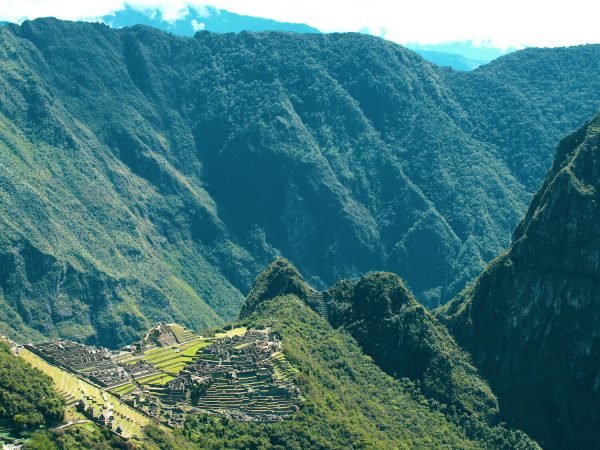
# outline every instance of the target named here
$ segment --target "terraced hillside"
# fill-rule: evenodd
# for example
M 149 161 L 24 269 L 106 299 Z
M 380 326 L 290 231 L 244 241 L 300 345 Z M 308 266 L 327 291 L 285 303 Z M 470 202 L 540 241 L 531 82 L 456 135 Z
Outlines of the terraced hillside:
M 152 420 L 170 427 L 181 427 L 186 413 L 204 413 L 251 421 L 274 421 L 286 418 L 298 410 L 301 399 L 295 381 L 297 372 L 281 352 L 279 340 L 266 330 L 249 330 L 243 326 L 212 333 L 212 337 L 203 337 L 177 324 L 159 323 L 145 334 L 141 341 L 115 351 L 59 340 L 26 345 L 21 351 L 22 357 L 53 377 L 58 391 L 70 408 L 76 407 L 84 415 L 126 437 L 141 436 L 141 429 Z M 141 422 L 136 420 L 137 415 L 146 419 Z M 119 397 L 117 404 L 111 400 Z
M 164 384 L 174 378 L 185 366 L 194 362 L 198 357 L 198 351 L 211 344 L 214 340 L 244 334 L 247 330 L 244 326 L 216 333 L 213 338 L 205 338 L 178 324 L 160 324 L 144 336 L 140 344 L 142 351 L 124 354 L 115 358 L 116 362 L 129 366 L 141 363 L 146 363 L 157 370 L 152 374 L 144 373 L 142 377 L 137 377 L 135 381 L 141 384 Z M 160 327 L 156 340 L 152 339 L 152 334 L 157 327 Z M 156 346 L 157 342 L 161 342 L 161 346 Z
M 84 401 L 88 410 L 89 415 L 99 421 L 100 416 L 110 411 L 113 418 L 109 428 L 127 438 L 143 437 L 143 427 L 151 423 L 151 419 L 137 411 L 106 391 L 84 379 L 48 363 L 38 356 L 26 349 L 21 349 L 19 353 L 20 357 L 52 378 L 57 390 L 71 407 L 78 405 L 80 401 Z

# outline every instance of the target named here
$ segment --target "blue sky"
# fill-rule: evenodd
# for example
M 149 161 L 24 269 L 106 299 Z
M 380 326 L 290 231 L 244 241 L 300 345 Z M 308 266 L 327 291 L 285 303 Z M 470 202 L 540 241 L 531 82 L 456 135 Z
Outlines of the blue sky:
M 93 20 L 124 8 L 126 4 L 134 8 L 144 10 L 158 10 L 165 20 L 174 20 L 185 16 L 189 7 L 209 14 L 208 5 L 240 14 L 262 17 L 288 22 L 305 23 L 325 32 L 334 31 L 366 31 L 401 44 L 418 44 L 425 47 L 451 42 L 471 42 L 475 47 L 518 48 L 529 46 L 559 46 L 589 43 L 600 43 L 600 27 L 597 22 L 600 15 L 600 2 L 589 0 L 554 1 L 524 0 L 356 0 L 214 0 L 210 1 L 192 0 L 36 0 L 0 0 L 0 20 L 19 22 L 25 19 L 48 16 L 72 20 Z

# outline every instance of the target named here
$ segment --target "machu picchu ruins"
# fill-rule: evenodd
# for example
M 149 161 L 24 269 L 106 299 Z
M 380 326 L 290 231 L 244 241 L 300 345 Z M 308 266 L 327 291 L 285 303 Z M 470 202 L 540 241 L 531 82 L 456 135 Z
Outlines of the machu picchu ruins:
M 248 329 L 241 327 L 221 331 L 209 337 L 200 336 L 188 329 L 177 324 L 157 323 L 140 341 L 117 350 L 111 350 L 60 339 L 22 346 L 21 350 L 28 352 L 29 359 L 39 359 L 38 365 L 42 370 L 55 372 L 73 378 L 58 387 L 68 405 L 75 407 L 79 413 L 121 435 L 134 434 L 131 428 L 136 419 L 133 415 L 170 427 L 181 426 L 187 413 L 202 413 L 226 417 L 236 420 L 266 422 L 283 420 L 299 410 L 302 398 L 296 382 L 296 370 L 284 356 L 280 339 L 268 329 Z

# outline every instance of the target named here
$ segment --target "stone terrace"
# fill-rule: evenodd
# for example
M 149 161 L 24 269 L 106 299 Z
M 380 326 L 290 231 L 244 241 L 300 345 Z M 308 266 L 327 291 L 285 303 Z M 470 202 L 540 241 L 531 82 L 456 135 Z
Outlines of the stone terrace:
M 118 352 L 63 340 L 57 340 L 26 346 L 29 350 L 51 363 L 87 379 L 117 395 L 131 407 L 164 424 L 173 427 L 182 425 L 185 414 L 190 412 L 214 414 L 238 420 L 257 421 L 273 421 L 287 418 L 299 409 L 301 397 L 296 384 L 296 371 L 282 353 L 280 339 L 266 330 L 248 330 L 240 328 L 217 334 L 214 338 L 203 338 L 182 326 L 160 323 L 151 329 L 140 343 L 125 347 Z M 70 395 L 68 399 L 95 420 L 109 422 L 119 415 L 101 406 L 102 402 L 82 395 Z

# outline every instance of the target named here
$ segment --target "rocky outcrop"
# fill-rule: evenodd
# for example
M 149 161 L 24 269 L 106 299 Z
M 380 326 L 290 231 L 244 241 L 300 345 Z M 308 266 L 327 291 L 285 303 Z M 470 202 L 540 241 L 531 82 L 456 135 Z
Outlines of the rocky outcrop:
M 598 448 L 600 444 L 600 134 L 600 115 L 585 127 L 563 140 L 558 148 L 555 161 L 542 186 L 534 198 L 525 218 L 515 232 L 511 248 L 491 264 L 474 284 L 438 313 L 439 317 L 446 322 L 462 345 L 471 352 L 476 363 L 488 378 L 509 418 L 538 440 L 546 448 Z
M 296 268 L 286 258 L 278 258 L 269 265 L 257 278 L 240 312 L 240 317 L 243 318 L 251 314 L 261 302 L 283 295 L 294 295 L 306 302 L 310 297 L 313 290 L 305 281 Z

